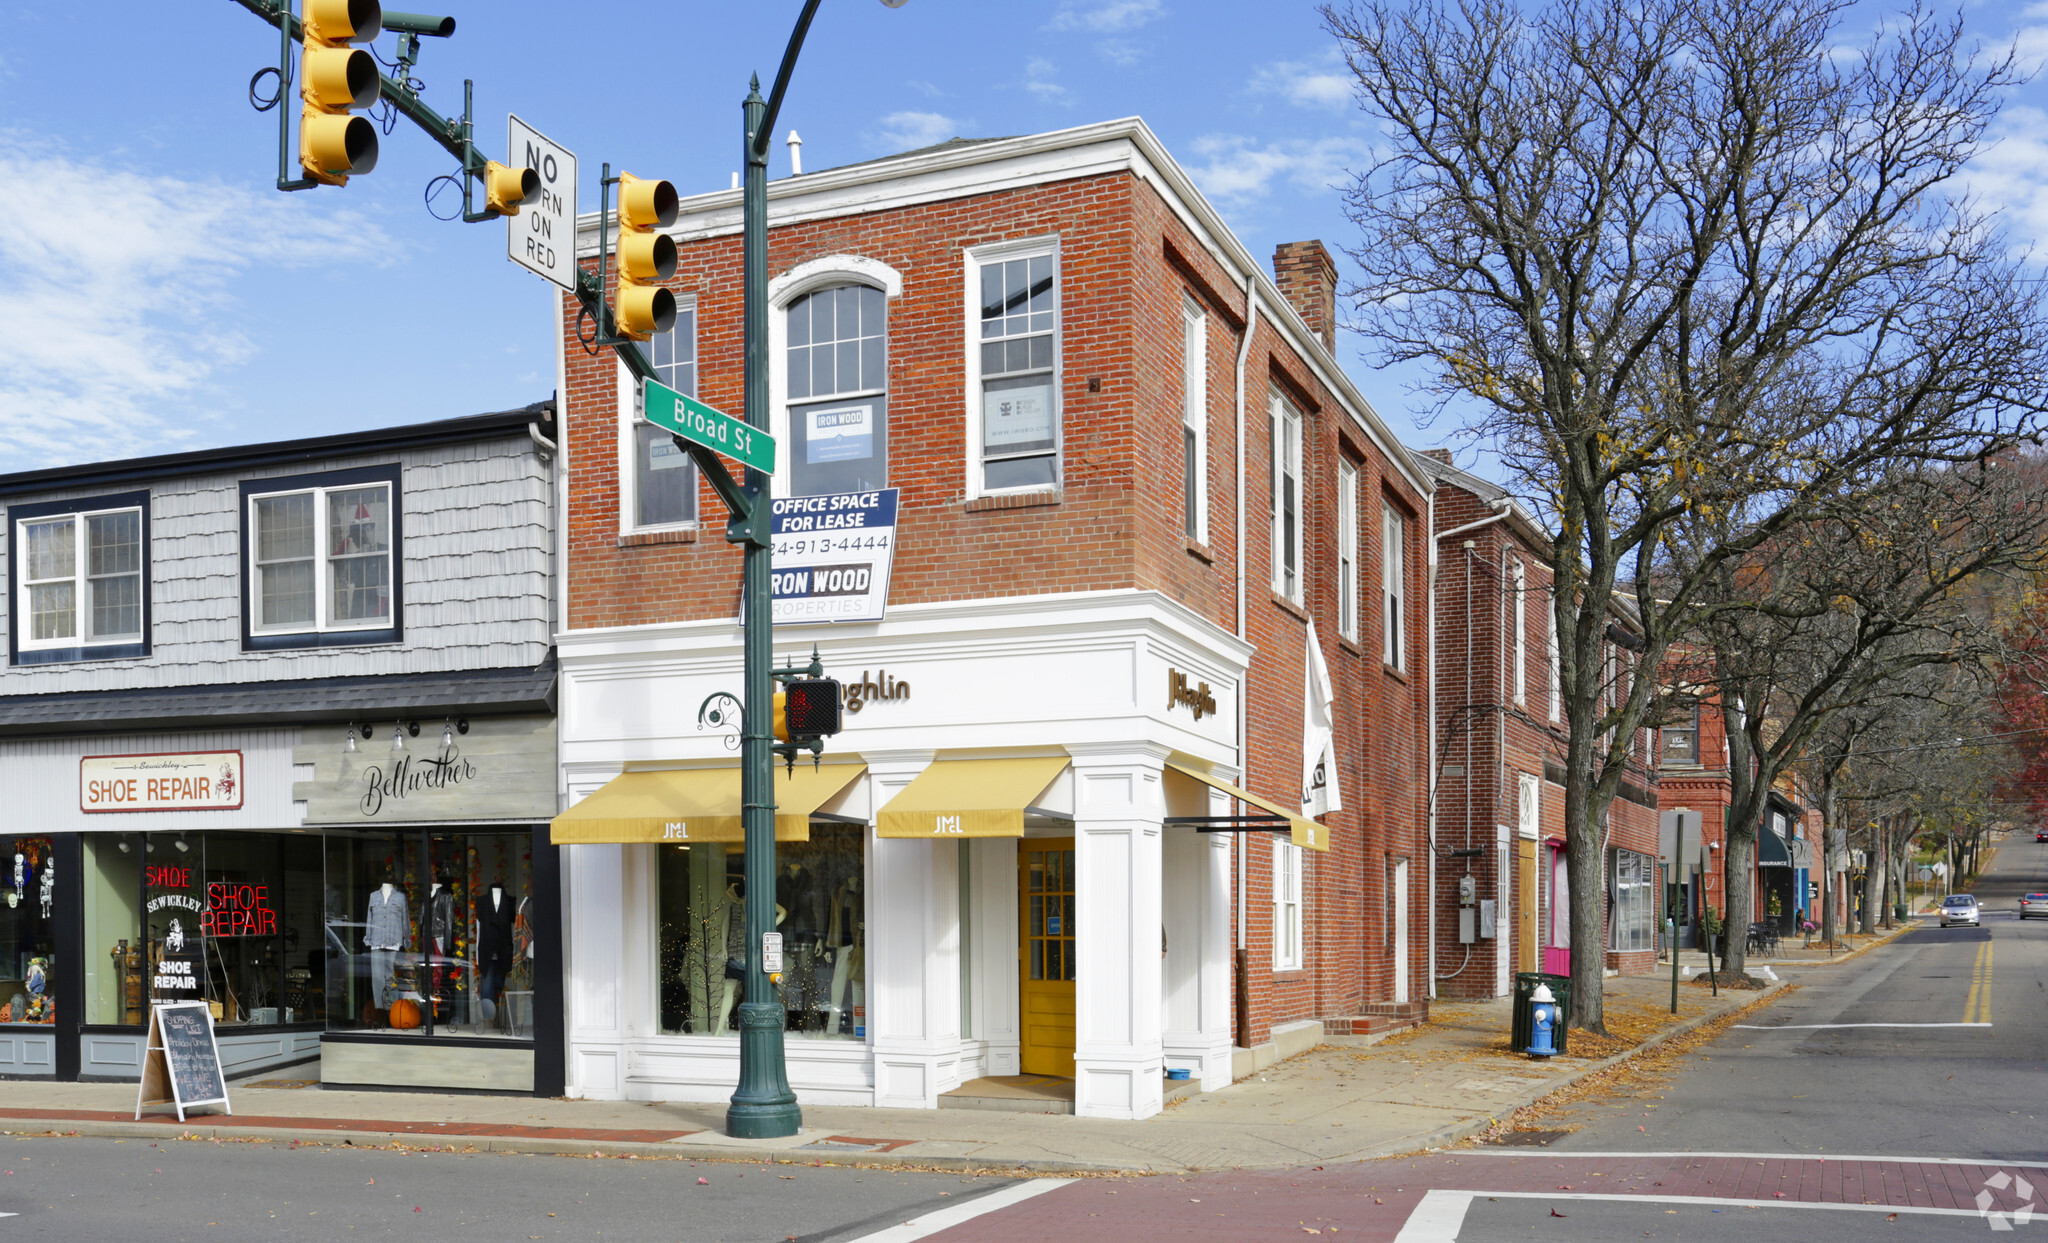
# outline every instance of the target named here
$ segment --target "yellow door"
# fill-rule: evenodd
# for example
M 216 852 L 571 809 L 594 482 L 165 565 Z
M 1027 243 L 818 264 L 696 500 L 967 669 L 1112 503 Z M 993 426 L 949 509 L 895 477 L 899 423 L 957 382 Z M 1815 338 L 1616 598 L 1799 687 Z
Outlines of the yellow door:
M 1517 842 L 1518 883 L 1519 897 L 1517 909 L 1519 942 L 1516 957 L 1518 971 L 1532 972 L 1537 970 L 1538 906 L 1536 863 L 1536 841 L 1524 839 Z
M 1075 1027 L 1074 839 L 1033 838 L 1020 841 L 1021 1070 L 1025 1073 L 1072 1078 L 1074 1071 Z

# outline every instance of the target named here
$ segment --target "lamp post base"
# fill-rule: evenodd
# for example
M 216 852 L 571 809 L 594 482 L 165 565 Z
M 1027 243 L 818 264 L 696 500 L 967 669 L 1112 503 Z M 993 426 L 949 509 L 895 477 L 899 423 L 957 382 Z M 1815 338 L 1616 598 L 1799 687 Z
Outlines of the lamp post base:
M 786 1017 L 780 1002 L 741 1003 L 737 1015 L 742 1054 L 742 1076 L 726 1115 L 726 1135 L 736 1139 L 784 1138 L 796 1135 L 801 1128 L 801 1111 L 787 1082 L 781 1038 Z

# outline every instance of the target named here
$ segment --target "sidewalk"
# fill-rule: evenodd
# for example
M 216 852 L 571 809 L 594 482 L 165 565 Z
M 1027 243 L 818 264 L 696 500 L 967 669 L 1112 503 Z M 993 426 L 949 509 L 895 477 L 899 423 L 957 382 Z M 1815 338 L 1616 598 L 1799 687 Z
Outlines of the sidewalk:
M 1268 1168 L 1354 1161 L 1442 1146 L 1483 1130 L 1494 1120 L 1660 1040 L 1777 993 L 1724 990 L 1716 1000 L 1704 986 L 1682 985 L 1680 1015 L 1669 1015 L 1669 976 L 1607 980 L 1609 1042 L 1571 1032 L 1572 1056 L 1541 1063 L 1507 1052 L 1508 1002 L 1439 1004 L 1427 1025 L 1368 1046 L 1366 1038 L 1342 1037 L 1220 1091 L 1186 1097 L 1155 1118 L 1133 1123 L 1055 1115 L 964 1110 L 912 1111 L 820 1106 L 804 1108 L 804 1133 L 788 1139 L 737 1142 L 720 1133 L 724 1104 L 602 1102 L 420 1093 L 323 1091 L 302 1079 L 270 1078 L 230 1088 L 234 1116 L 199 1113 L 182 1125 L 164 1112 L 133 1121 L 136 1088 L 125 1084 L 11 1083 L 0 1123 L 6 1132 L 318 1143 L 647 1158 L 853 1164 L 1033 1173 L 1175 1173 L 1224 1168 Z
M 1785 967 L 1799 968 L 1822 967 L 1847 961 L 1919 925 L 1910 918 L 1892 929 L 1882 929 L 1871 935 L 1854 934 L 1842 936 L 1839 940 L 1848 948 L 1838 948 L 1832 954 L 1816 937 L 1813 946 L 1805 946 L 1803 937 L 1797 934 L 1783 935 L 1777 953 L 1748 956 L 1746 963 L 1754 975 L 1758 967 L 1778 968 Z M 1695 948 L 1684 948 L 1679 952 L 1682 976 L 1704 973 L 1707 969 L 1707 957 L 1703 951 Z M 1670 959 L 1660 959 L 1659 968 L 1668 978 Z

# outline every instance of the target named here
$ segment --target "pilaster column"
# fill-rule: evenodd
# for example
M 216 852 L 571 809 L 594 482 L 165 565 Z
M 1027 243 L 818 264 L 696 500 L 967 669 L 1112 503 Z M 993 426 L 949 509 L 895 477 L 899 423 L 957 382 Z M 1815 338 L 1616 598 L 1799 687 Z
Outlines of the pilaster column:
M 1162 983 L 1162 840 L 1164 747 L 1129 744 L 1102 748 L 1074 748 L 1077 928 L 1076 1007 L 1076 1115 L 1139 1120 L 1163 1108 Z
M 876 838 L 870 830 L 869 846 L 866 965 L 877 1107 L 936 1109 L 940 1093 L 958 1085 L 960 1050 L 958 842 Z M 867 753 L 873 805 L 877 812 L 932 762 L 932 751 Z

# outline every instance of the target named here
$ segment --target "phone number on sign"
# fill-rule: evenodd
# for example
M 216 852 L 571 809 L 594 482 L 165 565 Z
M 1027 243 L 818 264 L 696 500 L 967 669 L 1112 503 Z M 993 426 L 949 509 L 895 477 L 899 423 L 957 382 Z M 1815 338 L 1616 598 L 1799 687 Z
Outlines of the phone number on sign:
M 782 556 L 815 555 L 887 549 L 890 545 L 888 535 L 871 535 L 835 537 L 778 538 L 775 543 L 775 553 Z

